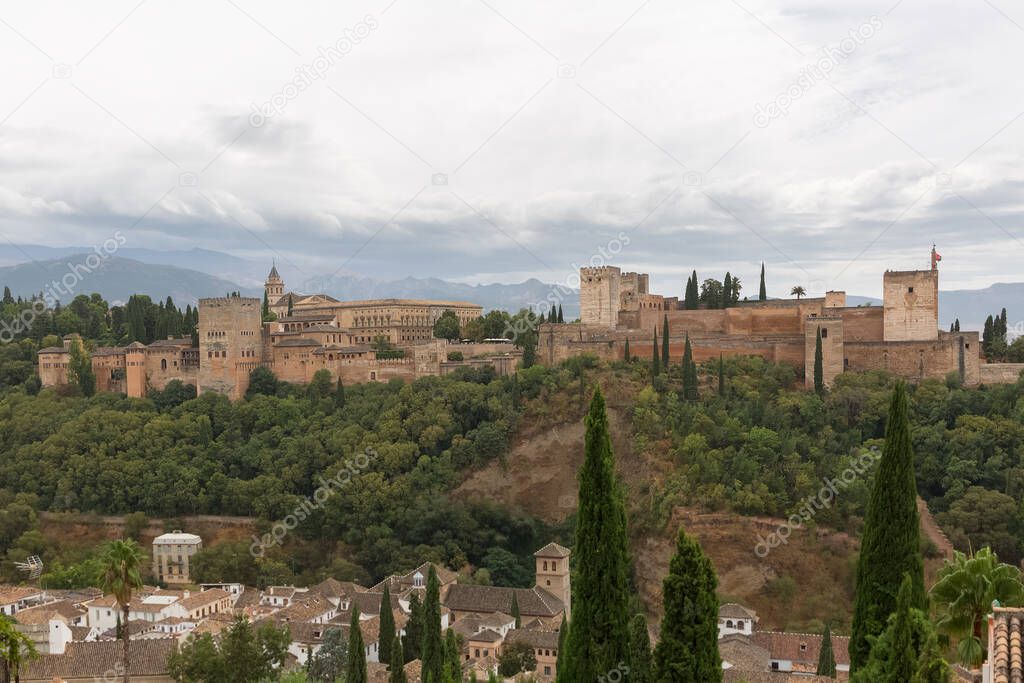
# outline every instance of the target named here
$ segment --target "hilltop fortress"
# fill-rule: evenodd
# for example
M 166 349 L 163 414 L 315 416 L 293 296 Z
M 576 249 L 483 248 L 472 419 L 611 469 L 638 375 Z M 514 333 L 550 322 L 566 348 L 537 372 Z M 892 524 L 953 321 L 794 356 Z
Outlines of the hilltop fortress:
M 680 298 L 650 293 L 648 274 L 621 271 L 617 266 L 580 268 L 580 323 L 541 325 L 537 357 L 549 364 L 586 353 L 608 360 L 623 359 L 625 342 L 629 339 L 631 354 L 641 359 L 650 358 L 655 333 L 661 343 L 663 320 L 668 318 L 670 358 L 681 359 L 688 334 L 696 363 L 726 355 L 757 355 L 774 362 L 787 362 L 804 370 L 805 384 L 812 387 L 817 330 L 822 330 L 823 379 L 828 386 L 843 371 L 883 370 L 907 379 L 942 378 L 954 372 L 965 385 L 1016 381 L 1023 366 L 1019 364 L 984 364 L 978 332 L 945 332 L 938 329 L 938 271 L 935 250 L 929 270 L 886 271 L 883 276 L 883 306 L 847 306 L 845 291 L 828 291 L 824 297 L 787 300 L 744 301 L 723 309 L 684 309 Z
M 199 299 L 198 349 L 189 338 L 158 340 L 148 345 L 135 342 L 125 347 L 94 348 L 91 355 L 99 391 L 120 392 L 132 397 L 144 397 L 149 389 L 163 389 L 172 379 L 195 385 L 199 392 L 215 391 L 236 399 L 246 394 L 251 370 L 265 366 L 280 380 L 307 384 L 318 370 L 328 370 L 333 381 L 352 383 L 442 375 L 461 367 L 493 366 L 499 375 L 513 372 L 523 354 L 508 344 L 455 344 L 433 338 L 433 324 L 444 311 L 453 310 L 463 324 L 481 315 L 483 307 L 469 302 L 389 299 L 344 302 L 322 294 L 309 295 L 287 292 L 275 266 L 266 278 L 265 291 L 270 310 L 278 319 L 263 323 L 261 299 L 236 296 Z M 39 350 L 39 373 L 43 386 L 66 384 L 71 345 L 78 335 L 68 335 L 61 346 Z M 373 343 L 381 338 L 405 353 L 403 358 L 379 358 Z M 459 351 L 458 359 L 448 359 L 449 351 Z

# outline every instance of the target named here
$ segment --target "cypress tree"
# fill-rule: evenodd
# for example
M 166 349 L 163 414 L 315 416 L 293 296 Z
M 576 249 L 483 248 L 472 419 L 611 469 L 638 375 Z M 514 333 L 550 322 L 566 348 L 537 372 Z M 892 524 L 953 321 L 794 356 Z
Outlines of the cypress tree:
M 884 448 L 873 484 L 866 514 L 856 574 L 856 592 L 850 649 L 851 671 L 855 671 L 867 662 L 871 648 L 869 637 L 878 635 L 884 630 L 887 618 L 896 608 L 896 591 L 905 573 L 911 578 L 911 605 L 926 610 L 927 600 L 924 587 L 923 560 L 921 555 L 913 452 L 910 433 L 906 387 L 902 381 L 896 381 L 889 411 Z
M 68 366 L 68 379 L 69 383 L 77 384 L 83 396 L 87 397 L 94 396 L 96 389 L 96 377 L 92 365 L 91 357 L 85 349 L 82 341 L 77 339 L 70 344 L 70 354 Z
M 15 303 L 12 293 L 9 287 L 5 285 L 3 295 L 3 304 L 7 305 Z
M 725 374 L 724 357 L 721 352 L 718 367 L 718 396 L 725 396 Z
M 521 368 L 526 369 L 532 367 L 536 362 L 536 340 L 533 332 L 524 333 L 523 350 L 523 355 L 521 363 Z
M 290 293 L 288 298 L 287 315 L 289 317 L 293 315 L 293 298 Z
M 604 398 L 599 388 L 594 394 L 585 423 L 585 457 L 579 473 L 579 500 L 575 545 L 576 565 L 573 577 L 573 620 L 559 655 L 557 682 L 562 683 L 596 680 L 629 660 L 628 626 L 631 597 L 627 574 L 629 566 L 625 503 L 622 489 L 616 477 Z
M 697 309 L 699 305 L 699 291 L 697 275 L 695 270 L 694 270 L 688 283 L 685 298 L 684 306 L 686 309 L 693 310 Z
M 994 338 L 994 325 L 993 316 L 989 315 L 986 319 L 984 325 L 982 339 L 982 345 L 983 349 L 986 354 L 990 352 L 992 342 Z
M 403 650 L 402 639 L 396 636 L 391 651 L 391 656 L 389 668 L 390 672 L 388 680 L 388 683 L 408 683 L 404 670 L 404 666 L 405 660 Z
M 513 590 L 512 596 L 511 611 L 511 615 L 515 620 L 515 628 L 521 628 L 521 616 L 520 609 L 518 603 L 516 592 Z
M 557 323 L 564 323 L 563 309 L 561 304 L 559 304 L 558 308 Z
M 767 297 L 766 293 L 765 272 L 765 266 L 763 261 L 761 265 L 760 280 L 759 297 L 759 301 L 766 301 Z
M 385 582 L 381 601 L 379 631 L 379 653 L 378 662 L 387 663 L 391 661 L 391 651 L 396 635 L 396 628 L 391 603 L 389 583 Z
M 265 289 L 263 300 L 261 313 L 263 321 L 267 321 L 270 312 L 268 294 Z
M 421 658 L 422 646 L 424 631 L 424 609 L 417 592 L 413 592 L 410 601 L 410 616 L 405 628 L 405 635 L 403 639 L 403 649 L 406 663 Z
M 723 281 L 721 296 L 719 308 L 724 309 L 729 307 L 731 303 L 732 280 L 731 275 L 728 270 Z
M 558 649 L 556 653 L 556 681 L 563 680 L 561 677 L 557 677 L 557 672 L 563 668 L 563 663 L 567 661 L 567 656 L 565 653 L 565 645 L 570 624 L 564 611 L 562 612 L 562 621 L 559 627 Z
M 428 575 L 423 611 L 422 679 L 422 683 L 443 683 L 444 657 L 441 630 L 441 620 L 439 586 L 439 581 L 434 568 L 431 564 Z
M 630 667 L 628 679 L 631 683 L 653 683 L 653 659 L 647 621 L 646 617 L 642 614 L 636 614 L 630 622 Z
M 346 678 L 346 683 L 367 683 L 367 668 L 365 646 L 359 625 L 360 619 L 358 606 L 352 602 L 352 614 L 350 622 L 350 629 L 348 647 L 348 666 Z
M 336 408 L 340 409 L 344 407 L 345 403 L 345 392 L 343 383 L 341 377 L 339 376 L 336 386 L 334 400 Z
M 814 362 L 813 374 L 814 390 L 820 397 L 824 392 L 823 369 L 822 337 L 820 325 L 818 326 L 816 334 Z
M 680 528 L 676 552 L 670 561 L 669 572 L 663 583 L 664 616 L 660 641 L 654 651 L 655 670 L 658 681 L 694 683 L 720 683 L 723 679 L 717 639 L 718 601 L 716 594 L 717 579 L 711 563 L 696 540 L 687 536 Z
M 624 347 L 623 360 L 627 363 L 631 362 L 629 339 L 627 338 L 625 341 Z
M 961 328 L 960 326 L 960 322 L 958 318 L 956 318 L 954 324 L 955 330 L 956 332 L 960 332 Z
M 698 397 L 698 382 L 696 365 L 693 359 L 692 346 L 687 332 L 685 340 L 683 362 L 683 398 L 686 400 L 696 400 Z
M 652 379 L 660 374 L 660 360 L 658 346 L 658 341 L 657 328 L 655 327 L 653 336 L 652 359 Z
M 661 367 L 665 368 L 667 372 L 669 366 L 669 341 L 670 337 L 669 330 L 669 325 L 667 315 L 665 313 L 663 323 L 662 346 L 661 363 Z
M 826 624 L 824 629 L 817 667 L 816 675 L 821 676 L 826 676 L 832 678 L 837 678 L 837 672 L 836 663 L 834 655 L 832 639 L 829 626 Z
M 448 628 L 446 632 L 444 643 L 444 659 L 443 680 L 446 683 L 459 683 L 463 680 L 462 675 L 461 649 L 459 645 L 459 642 L 453 629 Z

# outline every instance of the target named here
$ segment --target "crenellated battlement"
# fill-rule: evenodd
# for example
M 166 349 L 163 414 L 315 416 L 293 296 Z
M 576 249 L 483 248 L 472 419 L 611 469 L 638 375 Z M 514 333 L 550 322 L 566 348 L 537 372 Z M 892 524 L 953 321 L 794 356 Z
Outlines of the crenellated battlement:
M 224 297 L 202 298 L 198 300 L 200 307 L 224 307 L 228 306 L 253 307 L 262 307 L 262 300 L 252 297 L 237 297 L 231 296 L 229 297 Z

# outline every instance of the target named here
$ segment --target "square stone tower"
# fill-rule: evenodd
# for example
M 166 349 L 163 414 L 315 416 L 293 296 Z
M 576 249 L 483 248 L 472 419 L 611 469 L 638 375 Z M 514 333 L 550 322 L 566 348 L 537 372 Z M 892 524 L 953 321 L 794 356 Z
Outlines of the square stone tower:
M 241 398 L 248 386 L 248 373 L 262 361 L 262 303 L 259 298 L 230 296 L 199 300 L 199 354 L 200 366 L 197 388 L 199 392 L 212 391 L 226 394 L 233 399 Z
M 536 565 L 536 587 L 542 588 L 560 599 L 564 603 L 566 619 L 571 617 L 571 592 L 569 559 L 571 554 L 570 550 L 556 543 L 552 542 L 535 553 Z
M 936 340 L 938 336 L 938 269 L 910 271 L 886 271 L 883 278 L 883 341 L 919 341 Z
M 601 266 L 599 267 L 581 267 L 580 272 L 580 319 L 582 323 L 614 328 L 618 322 L 618 312 L 620 303 L 621 269 L 613 266 Z

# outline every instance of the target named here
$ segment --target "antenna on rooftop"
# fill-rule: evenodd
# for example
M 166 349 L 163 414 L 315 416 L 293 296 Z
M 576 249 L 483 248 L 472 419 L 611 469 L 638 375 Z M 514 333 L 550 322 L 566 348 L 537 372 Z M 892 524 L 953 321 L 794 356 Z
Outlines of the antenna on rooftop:
M 15 567 L 20 571 L 26 574 L 26 578 L 31 581 L 38 579 L 41 575 L 43 570 L 43 563 L 41 559 L 38 555 L 31 555 L 23 562 L 15 562 Z

